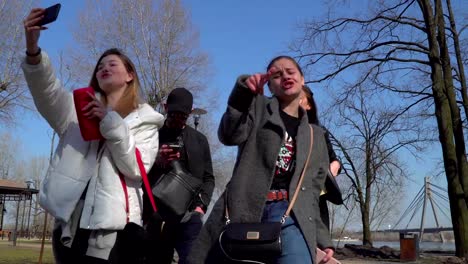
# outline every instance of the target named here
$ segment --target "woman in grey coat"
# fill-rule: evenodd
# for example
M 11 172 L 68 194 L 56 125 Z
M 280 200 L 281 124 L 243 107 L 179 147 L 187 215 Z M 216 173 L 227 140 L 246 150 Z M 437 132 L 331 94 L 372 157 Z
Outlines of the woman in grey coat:
M 191 252 L 190 263 L 228 263 L 219 247 L 218 238 L 225 225 L 225 210 L 226 198 L 231 222 L 238 223 L 280 221 L 296 189 L 298 181 L 308 155 L 310 140 L 310 130 L 307 116 L 299 105 L 301 90 L 304 83 L 303 73 L 296 61 L 289 56 L 281 56 L 273 59 L 267 67 L 268 73 L 240 76 L 228 100 L 228 107 L 222 118 L 218 132 L 219 139 L 224 144 L 230 146 L 238 146 L 238 154 L 232 178 L 224 193 L 216 203 Z M 315 251 L 317 244 L 327 252 L 326 260 L 330 258 L 334 252 L 329 233 L 320 219 L 318 203 L 320 192 L 324 182 L 329 163 L 323 129 L 313 124 L 313 149 L 302 186 L 291 215 L 282 226 L 282 255 L 270 263 L 315 263 Z M 267 82 L 273 97 L 263 97 L 263 87 Z

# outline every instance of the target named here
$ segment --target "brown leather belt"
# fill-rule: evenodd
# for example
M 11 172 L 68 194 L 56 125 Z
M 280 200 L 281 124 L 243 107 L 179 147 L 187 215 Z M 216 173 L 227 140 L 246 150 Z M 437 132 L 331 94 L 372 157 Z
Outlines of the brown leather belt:
M 288 200 L 288 191 L 282 189 L 280 190 L 270 190 L 267 194 L 267 201 L 277 201 Z

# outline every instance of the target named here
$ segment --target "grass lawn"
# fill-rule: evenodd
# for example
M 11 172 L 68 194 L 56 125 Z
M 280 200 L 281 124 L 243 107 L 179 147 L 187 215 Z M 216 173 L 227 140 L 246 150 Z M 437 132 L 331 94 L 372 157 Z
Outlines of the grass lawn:
M 40 252 L 40 241 L 18 241 L 17 246 L 13 247 L 11 242 L 5 241 L 0 241 L 0 264 L 29 264 L 38 263 Z M 49 241 L 45 244 L 43 257 L 41 262 L 44 264 L 52 264 L 54 263 L 52 250 Z

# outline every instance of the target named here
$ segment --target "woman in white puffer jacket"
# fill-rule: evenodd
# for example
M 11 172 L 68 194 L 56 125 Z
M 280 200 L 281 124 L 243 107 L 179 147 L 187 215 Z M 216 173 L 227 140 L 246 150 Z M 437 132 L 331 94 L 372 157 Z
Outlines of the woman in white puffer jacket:
M 128 191 L 129 211 L 129 221 L 141 225 L 142 200 L 141 177 L 135 153 L 137 147 L 140 151 L 144 167 L 148 171 L 154 162 L 158 149 L 158 130 L 163 124 L 163 116 L 155 111 L 147 104 L 141 103 L 139 94 L 140 86 L 135 67 L 128 57 L 117 49 L 107 50 L 99 59 L 95 67 L 90 84 L 96 92 L 92 102 L 84 108 L 87 117 L 100 119 L 99 128 L 104 140 L 84 141 L 81 135 L 72 94 L 64 89 L 54 73 L 48 55 L 38 47 L 40 31 L 47 28 L 37 25 L 44 13 L 44 9 L 38 8 L 32 10 L 24 22 L 26 37 L 26 57 L 22 64 L 22 68 L 37 109 L 59 136 L 60 138 L 55 154 L 42 185 L 39 198 L 41 206 L 56 218 L 53 241 L 54 252 L 57 263 L 117 263 L 121 255 L 131 252 L 119 252 L 114 248 L 119 232 L 127 224 L 126 200 L 122 184 L 119 178 L 119 171 L 124 176 Z

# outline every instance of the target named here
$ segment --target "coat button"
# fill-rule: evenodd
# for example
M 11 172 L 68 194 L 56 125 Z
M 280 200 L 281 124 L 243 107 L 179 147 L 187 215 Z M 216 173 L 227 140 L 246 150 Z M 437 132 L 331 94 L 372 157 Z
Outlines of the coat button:
M 310 215 L 308 218 L 309 221 L 312 221 L 313 219 Z
M 304 191 L 308 188 L 305 187 L 301 187 L 301 190 Z

